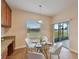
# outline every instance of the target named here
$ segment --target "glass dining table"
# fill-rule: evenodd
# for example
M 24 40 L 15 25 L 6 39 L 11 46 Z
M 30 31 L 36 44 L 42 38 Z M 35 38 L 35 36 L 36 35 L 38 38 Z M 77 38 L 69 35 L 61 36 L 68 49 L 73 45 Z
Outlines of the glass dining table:
M 48 50 L 52 43 L 48 42 L 47 43 L 45 42 L 40 42 L 32 41 L 30 45 L 29 44 L 29 48 L 35 49 L 33 50 L 36 52 L 43 53 L 46 58 L 47 59 L 48 59 Z

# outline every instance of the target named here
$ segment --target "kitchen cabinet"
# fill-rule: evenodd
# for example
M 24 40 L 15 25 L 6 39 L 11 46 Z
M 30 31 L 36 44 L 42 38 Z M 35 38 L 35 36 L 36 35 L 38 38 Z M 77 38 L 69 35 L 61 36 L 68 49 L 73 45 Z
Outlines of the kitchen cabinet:
M 7 16 L 6 14 L 7 18 L 6 21 L 7 19 L 6 24 L 7 26 L 11 27 L 11 8 L 10 10 L 9 6 L 7 6 Z
M 11 27 L 11 10 L 9 6 L 8 5 L 5 0 L 1 0 L 1 26 L 4 27 Z
M 7 57 L 11 55 L 13 53 L 15 46 L 15 36 L 4 36 L 2 37 L 1 38 L 1 59 L 7 59 Z
M 6 17 L 7 19 L 6 15 L 7 13 L 6 6 L 7 6 L 4 0 L 1 0 L 1 25 L 6 25 Z
M 10 45 L 9 43 L 8 50 L 8 56 L 12 54 L 14 49 L 14 45 L 13 47 L 14 43 L 13 41 Z

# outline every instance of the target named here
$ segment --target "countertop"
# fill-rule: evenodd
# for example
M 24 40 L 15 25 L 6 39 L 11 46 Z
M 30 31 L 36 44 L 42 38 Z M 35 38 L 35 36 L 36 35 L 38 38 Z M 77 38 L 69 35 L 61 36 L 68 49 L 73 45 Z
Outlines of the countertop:
M 2 41 L 1 42 L 1 54 L 8 48 L 9 44 L 11 44 L 13 40 L 4 40 Z

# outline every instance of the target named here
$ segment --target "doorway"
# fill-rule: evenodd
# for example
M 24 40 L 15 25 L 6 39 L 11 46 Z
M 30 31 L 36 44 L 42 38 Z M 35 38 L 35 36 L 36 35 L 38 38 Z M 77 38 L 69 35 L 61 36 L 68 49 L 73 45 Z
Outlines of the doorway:
M 67 21 L 68 22 L 63 22 L 54 24 L 53 27 L 54 31 L 53 32 L 54 36 L 53 34 L 54 40 L 55 43 L 59 43 L 62 42 L 64 47 L 67 48 L 69 48 L 69 22 Z

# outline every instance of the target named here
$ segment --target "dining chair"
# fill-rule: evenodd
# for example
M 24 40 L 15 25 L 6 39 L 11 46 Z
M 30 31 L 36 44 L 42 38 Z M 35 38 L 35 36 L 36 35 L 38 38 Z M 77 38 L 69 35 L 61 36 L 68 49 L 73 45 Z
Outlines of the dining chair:
M 44 55 L 42 53 L 34 52 L 28 52 L 28 57 L 27 55 L 28 59 L 45 59 Z
M 48 40 L 47 36 L 42 36 L 43 41 L 48 42 Z
M 36 45 L 34 44 L 33 44 L 29 38 L 27 38 L 25 39 L 26 49 L 28 49 L 28 51 L 32 51 L 35 50 L 34 46 Z
M 59 57 L 62 47 L 62 43 L 58 43 L 54 44 L 52 47 L 51 46 L 49 50 L 50 56 L 51 59 L 51 55 L 58 55 L 58 59 L 60 59 L 60 55 Z

